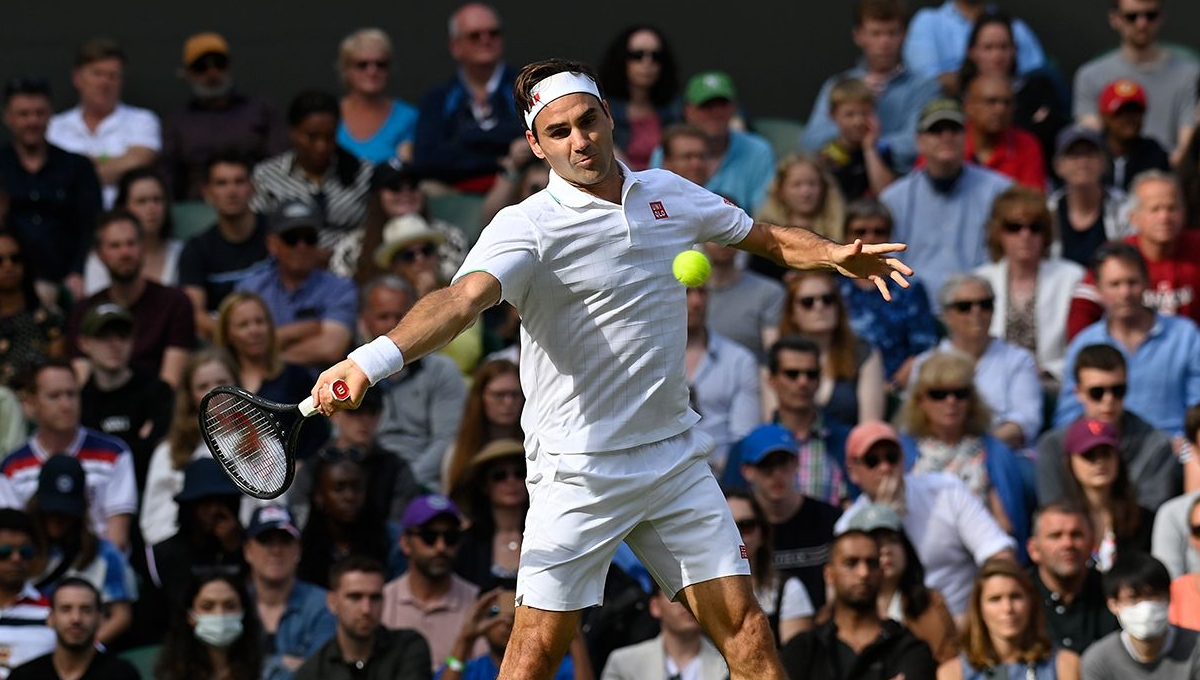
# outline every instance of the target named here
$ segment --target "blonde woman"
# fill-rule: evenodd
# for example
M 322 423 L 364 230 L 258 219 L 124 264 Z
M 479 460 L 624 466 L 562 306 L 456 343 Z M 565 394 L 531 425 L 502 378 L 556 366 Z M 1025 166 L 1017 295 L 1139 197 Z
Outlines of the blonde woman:
M 773 224 L 806 228 L 839 242 L 843 240 L 845 202 L 835 180 L 816 158 L 794 153 L 784 158 L 778 163 L 775 175 L 767 191 L 767 196 L 756 216 L 757 220 Z M 775 279 L 782 279 L 789 270 L 761 257 L 752 257 L 749 269 Z
M 337 133 L 338 144 L 359 158 L 376 165 L 395 157 L 407 162 L 411 159 L 418 115 L 417 107 L 387 94 L 387 83 L 392 61 L 392 43 L 387 34 L 378 28 L 363 28 L 352 33 L 340 42 L 338 68 L 345 92 L 340 102 L 341 118 Z

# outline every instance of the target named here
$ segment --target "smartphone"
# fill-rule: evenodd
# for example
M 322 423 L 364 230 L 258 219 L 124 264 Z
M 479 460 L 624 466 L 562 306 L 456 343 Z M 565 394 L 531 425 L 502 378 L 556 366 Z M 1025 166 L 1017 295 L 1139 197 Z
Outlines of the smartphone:
M 498 616 L 502 615 L 511 617 L 515 615 L 515 599 L 516 595 L 514 590 L 501 590 L 497 596 L 496 600 L 491 609 L 491 616 Z

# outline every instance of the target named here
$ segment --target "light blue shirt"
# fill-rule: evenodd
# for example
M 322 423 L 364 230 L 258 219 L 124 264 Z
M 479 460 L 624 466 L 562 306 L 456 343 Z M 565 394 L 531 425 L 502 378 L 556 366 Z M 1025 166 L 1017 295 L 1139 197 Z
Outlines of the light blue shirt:
M 909 244 L 902 258 L 922 278 L 933 308 L 937 307 L 936 297 L 946 279 L 951 275 L 973 269 L 986 261 L 986 224 L 994 198 L 1012 184 L 1011 178 L 967 163 L 952 189 L 944 194 L 936 191 L 925 170 L 917 171 L 893 183 L 883 191 L 880 197 L 892 213 L 895 223 L 893 240 Z
M 917 74 L 932 79 L 943 73 L 958 71 L 964 58 L 973 25 L 958 9 L 953 0 L 948 0 L 936 8 L 924 8 L 916 12 L 909 26 L 903 49 L 904 62 Z M 1013 35 L 1016 48 L 1017 71 L 1021 74 L 1026 74 L 1043 66 L 1045 62 L 1044 52 L 1034 32 L 1020 19 L 1013 19 Z M 988 12 L 997 9 L 994 5 L 989 5 Z
M 397 156 L 397 148 L 401 143 L 414 141 L 419 109 L 399 99 L 395 99 L 390 113 L 380 128 L 369 138 L 360 140 L 352 137 L 344 121 L 339 123 L 337 134 L 337 143 L 358 158 L 374 164 L 382 163 Z
M 307 319 L 336 321 L 352 331 L 356 326 L 357 302 L 357 292 L 352 281 L 322 269 L 315 269 L 296 290 L 288 290 L 279 277 L 277 266 L 273 263 L 270 268 L 247 276 L 238 283 L 235 290 L 254 292 L 264 299 L 276 327 Z
M 705 186 L 708 190 L 732 201 L 748 212 L 754 213 L 765 199 L 767 190 L 775 171 L 775 157 L 771 146 L 765 139 L 754 133 L 731 131 L 729 145 L 718 169 Z M 660 146 L 653 151 L 650 162 L 651 167 L 661 168 L 663 155 L 662 150 Z
M 925 105 L 940 94 L 940 86 L 936 80 L 919 76 L 909 69 L 903 67 L 887 81 L 882 93 L 875 101 L 875 109 L 881 130 L 879 148 L 881 152 L 889 152 L 896 171 L 903 172 L 910 170 L 917 156 L 915 140 L 919 115 Z M 839 136 L 839 130 L 831 117 L 829 98 L 832 87 L 842 78 L 862 78 L 867 70 L 860 64 L 826 80 L 819 93 L 803 132 L 801 146 L 806 152 L 815 154 Z
M 1132 353 L 1109 334 L 1106 317 L 1082 330 L 1068 345 L 1062 384 L 1054 420 L 1055 427 L 1063 427 L 1083 415 L 1083 409 L 1076 396 L 1074 371 L 1075 359 L 1081 349 L 1090 345 L 1103 344 L 1115 347 L 1123 354 L 1127 363 L 1127 390 L 1124 406 L 1155 427 L 1173 435 L 1183 434 L 1184 414 L 1189 407 L 1200 402 L 1200 333 L 1193 322 L 1185 317 L 1156 315 L 1154 325 L 1145 341 Z
M 707 352 L 696 367 L 690 381 L 694 408 L 702 415 L 697 427 L 714 438 L 716 445 L 709 459 L 718 470 L 723 466 L 730 446 L 744 437 L 762 421 L 761 414 L 758 365 L 755 356 L 746 348 L 710 330 L 707 339 Z

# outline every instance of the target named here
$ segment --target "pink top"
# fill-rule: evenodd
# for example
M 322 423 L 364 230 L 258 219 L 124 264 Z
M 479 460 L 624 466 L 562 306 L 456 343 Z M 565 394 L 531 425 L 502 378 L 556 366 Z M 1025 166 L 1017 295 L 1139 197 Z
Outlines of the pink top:
M 1170 623 L 1179 627 L 1196 630 L 1200 630 L 1200 573 L 1189 573 L 1174 579 L 1171 585 L 1170 602 L 1168 615 Z
M 647 169 L 653 151 L 660 144 L 662 137 L 662 130 L 659 118 L 657 114 L 629 120 L 630 130 L 630 140 L 625 151 L 628 163 L 631 169 L 638 171 Z

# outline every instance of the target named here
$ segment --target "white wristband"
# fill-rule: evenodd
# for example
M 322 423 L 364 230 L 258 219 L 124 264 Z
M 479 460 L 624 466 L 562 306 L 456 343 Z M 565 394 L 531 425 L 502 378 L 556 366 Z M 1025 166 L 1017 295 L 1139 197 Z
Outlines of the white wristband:
M 348 358 L 356 363 L 368 378 L 372 387 L 381 380 L 401 370 L 404 365 L 404 357 L 395 343 L 386 335 L 382 335 L 374 340 L 357 348 L 349 354 Z

